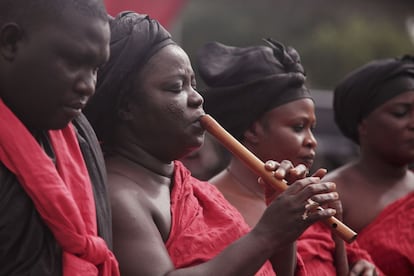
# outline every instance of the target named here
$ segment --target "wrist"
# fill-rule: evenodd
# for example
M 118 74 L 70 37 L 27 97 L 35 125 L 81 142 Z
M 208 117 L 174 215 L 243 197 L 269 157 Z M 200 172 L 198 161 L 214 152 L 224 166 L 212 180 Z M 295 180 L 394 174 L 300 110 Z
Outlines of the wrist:
M 255 244 L 271 256 L 272 255 L 281 248 L 283 247 L 279 239 L 273 235 L 268 231 L 264 230 L 258 225 L 252 229 L 250 233 L 251 237 L 255 240 Z

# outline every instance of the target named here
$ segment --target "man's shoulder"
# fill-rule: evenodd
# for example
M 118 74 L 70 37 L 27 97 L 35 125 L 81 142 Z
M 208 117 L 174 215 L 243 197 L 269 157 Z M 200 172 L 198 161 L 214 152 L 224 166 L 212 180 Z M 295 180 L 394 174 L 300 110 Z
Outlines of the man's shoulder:
M 82 113 L 72 121 L 72 125 L 73 125 L 76 132 L 79 144 L 83 155 L 87 163 L 93 160 L 100 166 L 104 166 L 104 161 L 102 149 L 97 137 L 91 125 L 87 119 Z
M 16 176 L 0 159 L 0 184 L 1 186 L 1 182 L 7 182 L 11 180 L 14 181 L 15 178 L 16 180 Z

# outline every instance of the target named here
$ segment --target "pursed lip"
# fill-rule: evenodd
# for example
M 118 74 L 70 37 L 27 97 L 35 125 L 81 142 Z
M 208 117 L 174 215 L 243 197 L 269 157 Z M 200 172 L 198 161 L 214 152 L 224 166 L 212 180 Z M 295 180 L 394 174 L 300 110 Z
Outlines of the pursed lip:
M 198 113 L 195 115 L 194 115 L 192 120 L 190 120 L 192 124 L 196 124 L 200 125 L 200 118 L 204 115 L 206 114 L 204 112 L 200 112 Z
M 205 112 L 199 112 L 195 117 L 194 122 L 199 122 L 200 118 L 205 115 Z
M 198 113 L 194 116 L 192 120 L 189 121 L 192 123 L 189 123 L 197 129 L 197 131 L 203 132 L 202 133 L 206 130 L 202 127 L 200 120 L 200 118 L 204 115 L 206 114 L 204 112 L 200 112 Z

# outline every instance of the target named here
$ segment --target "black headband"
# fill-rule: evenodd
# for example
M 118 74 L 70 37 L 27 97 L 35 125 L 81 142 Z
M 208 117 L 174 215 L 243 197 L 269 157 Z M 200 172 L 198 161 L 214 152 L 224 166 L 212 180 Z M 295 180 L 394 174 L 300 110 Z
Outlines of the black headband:
M 111 127 L 117 119 L 117 114 L 119 106 L 131 89 L 129 78 L 141 68 L 149 58 L 162 48 L 175 42 L 171 39 L 171 35 L 155 20 L 146 15 L 132 12 L 123 12 L 110 20 L 111 35 L 110 52 L 110 58 L 103 68 L 98 71 L 96 93 L 90 101 L 84 111 L 94 127 L 97 134 L 100 139 L 104 139 L 107 132 L 112 132 Z
M 200 75 L 208 87 L 203 93 L 205 101 L 204 106 L 206 112 L 213 116 L 219 123 L 235 137 L 240 140 L 250 125 L 266 112 L 275 107 L 302 98 L 311 98 L 309 91 L 304 85 L 305 79 L 305 73 L 300 61 L 300 57 L 296 50 L 290 47 L 286 48 L 281 43 L 267 38 L 268 46 L 256 46 L 243 48 L 227 46 L 217 42 L 210 42 L 204 45 L 198 52 L 198 67 Z
M 335 120 L 339 128 L 345 136 L 358 143 L 358 124 L 375 109 L 390 99 L 400 94 L 414 89 L 414 59 L 411 55 L 400 58 L 376 60 L 366 64 L 347 75 L 336 88 L 334 92 L 334 112 Z

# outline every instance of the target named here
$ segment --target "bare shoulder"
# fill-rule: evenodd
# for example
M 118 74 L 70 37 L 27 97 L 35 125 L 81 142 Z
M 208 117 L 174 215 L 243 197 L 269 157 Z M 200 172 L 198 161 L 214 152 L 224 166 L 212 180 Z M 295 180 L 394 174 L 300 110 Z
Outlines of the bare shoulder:
M 145 191 L 136 182 L 125 175 L 115 172 L 108 171 L 108 182 L 110 195 L 112 200 L 120 201 L 122 202 L 130 198 L 145 198 Z
M 127 174 L 109 168 L 108 173 L 108 181 L 113 221 L 114 252 L 119 262 L 122 275 L 160 275 L 174 268 L 165 246 L 164 241 L 168 236 L 170 224 L 170 220 L 158 215 L 161 219 L 156 219 L 153 213 L 160 213 L 150 196 L 148 191 L 142 183 L 147 181 L 138 179 Z M 169 208 L 167 208 L 168 213 L 169 215 Z
M 352 189 L 358 181 L 357 180 L 356 171 L 353 164 L 347 164 L 334 170 L 328 173 L 323 179 L 325 181 L 333 182 L 336 184 L 338 192 L 345 192 L 348 190 Z
M 338 168 L 335 170 L 327 174 L 323 179 L 323 181 L 335 182 L 336 186 L 336 190 L 339 194 L 340 199 L 345 213 L 350 211 L 349 209 L 351 205 L 354 205 L 355 201 L 359 199 L 356 198 L 360 195 L 363 196 L 364 192 L 360 190 L 363 189 L 363 185 L 361 185 L 361 181 L 362 181 L 357 169 L 355 168 L 354 164 L 350 163 Z
M 141 184 L 142 179 L 145 179 L 145 175 L 143 175 L 141 171 L 125 164 L 117 159 L 107 159 L 106 162 L 108 183 L 110 198 L 113 212 L 118 210 L 118 208 L 125 209 L 122 211 L 127 211 L 126 209 L 133 209 L 142 208 L 147 209 L 148 207 L 147 193 Z
M 108 178 L 109 194 L 114 222 L 120 222 L 113 225 L 132 225 L 130 224 L 123 224 L 132 220 L 136 220 L 138 216 L 144 216 L 149 215 L 151 211 L 149 210 L 150 206 L 147 199 L 145 191 L 131 179 L 124 175 L 108 171 Z

